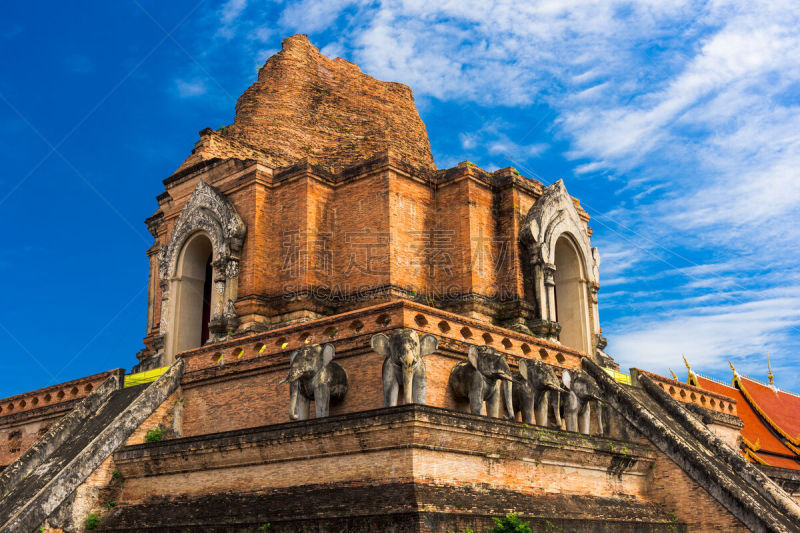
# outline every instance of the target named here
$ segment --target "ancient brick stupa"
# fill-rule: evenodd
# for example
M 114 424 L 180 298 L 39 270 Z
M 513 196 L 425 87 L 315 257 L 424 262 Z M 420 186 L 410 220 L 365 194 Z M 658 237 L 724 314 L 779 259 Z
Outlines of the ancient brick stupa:
M 447 170 L 435 167 L 425 129 L 408 86 L 375 80 L 348 61 L 324 57 L 304 36 L 294 36 L 260 69 L 257 81 L 239 98 L 233 125 L 202 131 L 193 152 L 164 183 L 155 214 L 146 220 L 152 234 L 146 338 L 132 374 L 120 369 L 0 400 L 0 441 L 14 443 L 0 455 L 0 532 L 91 528 L 126 531 L 478 531 L 514 511 L 540 531 L 796 531 L 800 506 L 771 479 L 792 480 L 792 473 L 760 469 L 741 451 L 735 398 L 638 370 L 624 374 L 606 352 L 598 315 L 599 253 L 590 245 L 589 217 L 560 181 L 546 186 L 509 168 L 489 172 L 467 162 Z
M 207 130 L 201 133 L 204 138 L 192 155 L 181 166 L 180 170 L 191 167 L 200 161 L 215 158 L 255 159 L 273 168 L 286 167 L 304 161 L 338 171 L 390 150 L 405 162 L 420 170 L 435 170 L 426 129 L 417 112 L 411 89 L 404 84 L 379 81 L 361 72 L 358 66 L 341 58 L 331 59 L 324 56 L 302 35 L 284 39 L 281 51 L 269 59 L 259 71 L 258 80 L 246 90 L 237 103 L 234 123 L 218 132 Z M 215 138 L 217 142 L 209 142 L 205 137 Z

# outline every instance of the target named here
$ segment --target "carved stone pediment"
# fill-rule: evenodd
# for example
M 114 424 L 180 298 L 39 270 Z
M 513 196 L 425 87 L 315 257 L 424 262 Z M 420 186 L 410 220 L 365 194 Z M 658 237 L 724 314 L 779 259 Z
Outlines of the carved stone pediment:
M 161 255 L 160 272 L 162 279 L 167 279 L 175 274 L 181 249 L 190 236 L 199 231 L 206 233 L 211 241 L 213 249 L 213 262 L 226 265 L 230 259 L 238 261 L 246 233 L 245 224 L 231 202 L 215 188 L 200 180 L 180 215 L 166 248 Z
M 569 235 L 580 252 L 586 268 L 586 274 L 591 281 L 597 282 L 597 263 L 599 263 L 599 255 L 596 249 L 591 248 L 587 231 L 562 180 L 560 180 L 545 188 L 543 194 L 530 209 L 520 232 L 520 238 L 531 250 L 531 261 L 540 264 L 554 264 L 555 246 L 558 238 L 565 234 Z

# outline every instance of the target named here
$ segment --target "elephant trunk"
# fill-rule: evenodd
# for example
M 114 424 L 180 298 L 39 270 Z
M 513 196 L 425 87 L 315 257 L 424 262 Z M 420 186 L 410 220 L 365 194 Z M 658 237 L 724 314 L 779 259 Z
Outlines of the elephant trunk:
M 551 395 L 551 404 L 553 408 L 554 418 L 554 423 L 559 429 L 562 425 L 561 410 L 561 392 L 552 392 Z
M 599 435 L 605 435 L 604 421 L 602 413 L 603 411 L 603 404 L 600 400 L 597 403 L 597 413 L 596 417 L 598 426 Z
M 513 380 L 503 380 L 501 384 L 507 415 L 510 420 L 515 420 L 515 414 L 513 404 Z
M 402 371 L 403 383 L 404 403 L 409 404 L 413 403 L 413 388 L 414 366 L 410 364 L 402 366 Z
M 297 407 L 297 397 L 299 390 L 297 382 L 290 382 L 290 394 L 289 415 L 291 420 L 298 420 Z

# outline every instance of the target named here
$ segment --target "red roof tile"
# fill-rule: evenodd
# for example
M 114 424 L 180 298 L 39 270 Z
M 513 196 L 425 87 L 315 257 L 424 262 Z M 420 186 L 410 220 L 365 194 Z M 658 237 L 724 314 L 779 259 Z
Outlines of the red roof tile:
M 740 385 L 745 395 L 749 395 L 754 404 L 754 408 L 763 412 L 768 423 L 772 425 L 776 431 L 783 435 L 796 446 L 800 445 L 800 397 L 786 392 L 775 390 L 770 387 L 744 377 L 739 376 Z
M 758 452 L 754 453 L 769 466 L 779 467 L 789 469 L 800 470 L 800 462 L 797 460 L 781 456 L 777 456 Z
M 744 424 L 741 430 L 742 437 L 759 452 L 772 452 L 770 453 L 756 453 L 758 457 L 768 464 L 796 470 L 800 470 L 800 464 L 792 458 L 798 456 L 781 441 L 765 423 L 738 388 L 729 386 L 698 376 L 698 385 L 706 390 L 731 397 L 737 401 L 737 414 Z M 750 381 L 744 384 L 748 391 Z

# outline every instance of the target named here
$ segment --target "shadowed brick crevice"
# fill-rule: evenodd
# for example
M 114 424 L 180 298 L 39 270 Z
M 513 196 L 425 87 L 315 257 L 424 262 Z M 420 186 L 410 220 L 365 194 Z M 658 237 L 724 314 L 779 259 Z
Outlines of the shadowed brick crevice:
M 160 496 L 138 505 L 114 507 L 104 519 L 103 529 L 107 531 L 257 531 L 260 526 L 269 522 L 271 531 L 335 531 L 362 532 L 386 531 L 405 532 L 461 530 L 468 527 L 479 531 L 492 524 L 491 518 L 516 510 L 527 521 L 544 529 L 548 523 L 564 531 L 587 532 L 630 532 L 682 531 L 682 527 L 656 505 L 629 499 L 568 495 L 544 495 L 538 496 L 477 485 L 466 487 L 406 482 L 404 483 L 309 485 L 268 491 L 239 494 L 216 494 L 198 497 Z

